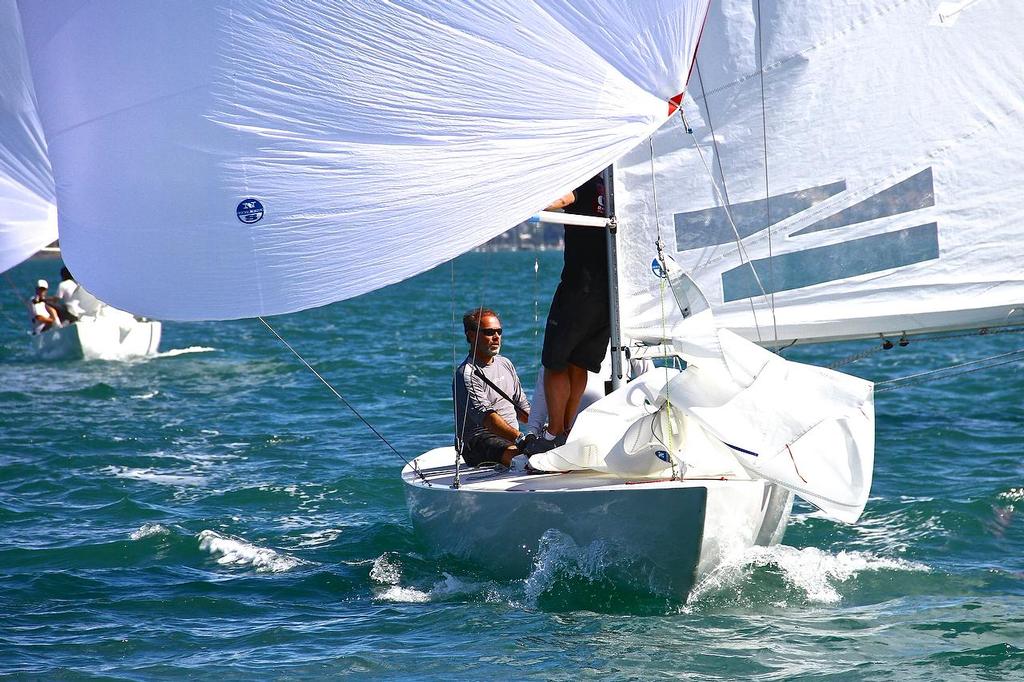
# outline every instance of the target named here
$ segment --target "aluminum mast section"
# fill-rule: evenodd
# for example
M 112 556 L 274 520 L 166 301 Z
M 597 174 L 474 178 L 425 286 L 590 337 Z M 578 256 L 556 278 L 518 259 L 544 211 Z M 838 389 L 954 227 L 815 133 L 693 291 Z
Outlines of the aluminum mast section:
M 611 390 L 614 391 L 620 387 L 623 375 L 622 368 L 620 318 L 618 287 L 617 245 L 616 241 L 617 227 L 614 205 L 613 165 L 603 170 L 605 214 L 607 218 L 606 240 L 607 246 L 609 286 L 610 353 L 611 363 Z

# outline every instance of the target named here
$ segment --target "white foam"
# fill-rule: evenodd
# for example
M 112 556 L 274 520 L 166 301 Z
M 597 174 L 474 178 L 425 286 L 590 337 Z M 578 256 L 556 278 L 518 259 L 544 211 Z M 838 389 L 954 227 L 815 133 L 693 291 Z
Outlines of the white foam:
M 580 547 L 569 536 L 554 530 L 547 530 L 540 540 L 538 553 L 532 571 L 524 583 L 527 602 L 533 604 L 554 582 L 559 575 L 568 573 L 574 577 L 592 581 L 601 578 L 614 559 L 609 554 L 607 546 L 600 542 L 595 542 L 585 547 Z
M 373 562 L 370 578 L 376 582 L 388 584 L 389 587 L 376 595 L 375 599 L 394 602 L 421 603 L 427 602 L 453 595 L 476 591 L 476 586 L 471 583 L 466 583 L 447 573 L 443 573 L 443 579 L 437 582 L 428 590 L 424 590 L 411 587 L 403 587 L 398 584 L 401 577 L 398 561 L 391 553 L 386 553 Z
M 998 494 L 998 499 L 1008 502 L 1020 502 L 1024 501 L 1024 488 L 1014 488 Z
M 429 602 L 431 598 L 430 594 L 414 588 L 406 588 L 398 586 L 392 586 L 382 593 L 376 596 L 377 599 L 384 601 L 408 603 L 422 603 Z
M 924 564 L 878 556 L 868 552 L 844 551 L 834 554 L 812 547 L 800 549 L 783 545 L 749 548 L 739 556 L 726 560 L 692 590 L 689 603 L 694 604 L 706 595 L 724 590 L 750 579 L 750 568 L 772 566 L 779 570 L 788 584 L 804 593 L 809 601 L 828 604 L 836 603 L 843 599 L 837 586 L 863 572 L 885 570 L 927 572 L 931 569 Z
M 251 566 L 259 572 L 271 572 L 275 573 L 288 571 L 304 563 L 299 559 L 268 548 L 260 547 L 240 539 L 230 537 L 211 530 L 203 530 L 198 536 L 200 549 L 208 552 L 216 558 L 218 565 Z
M 161 535 L 166 535 L 170 534 L 170 530 L 166 527 L 160 524 L 145 524 L 130 534 L 130 540 L 140 540 L 149 537 Z
M 159 394 L 159 390 L 154 390 L 145 393 L 132 395 L 131 394 L 130 399 L 145 400 L 151 399 Z
M 119 478 L 152 482 L 163 485 L 190 486 L 201 486 L 207 484 L 202 476 L 158 473 L 152 469 L 145 469 L 109 466 L 100 470 L 101 473 L 112 475 Z
M 342 530 L 334 528 L 327 528 L 322 530 L 301 534 L 301 540 L 296 544 L 300 547 L 316 547 L 332 543 L 341 535 Z
M 369 575 L 371 580 L 381 584 L 397 586 L 401 578 L 401 566 L 397 559 L 392 556 L 391 553 L 385 553 L 378 557 L 374 562 Z
M 155 354 L 153 357 L 158 358 L 162 358 L 173 357 L 187 354 L 211 352 L 217 351 L 217 348 L 197 346 L 192 346 L 182 349 L 173 349 Z

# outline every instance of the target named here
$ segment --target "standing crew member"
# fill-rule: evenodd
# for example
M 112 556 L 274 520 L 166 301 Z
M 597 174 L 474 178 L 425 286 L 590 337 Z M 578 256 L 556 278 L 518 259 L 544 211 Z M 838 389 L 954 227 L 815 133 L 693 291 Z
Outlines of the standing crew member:
M 605 231 L 597 228 L 565 225 L 564 264 L 560 281 L 553 298 L 546 325 L 542 354 L 544 373 L 544 392 L 548 409 L 548 427 L 542 436 L 551 446 L 563 444 L 574 420 L 587 382 L 587 371 L 599 372 L 610 338 L 609 292 L 607 246 Z M 599 174 L 549 206 L 548 210 L 564 208 L 567 213 L 605 218 L 605 190 L 603 176 Z

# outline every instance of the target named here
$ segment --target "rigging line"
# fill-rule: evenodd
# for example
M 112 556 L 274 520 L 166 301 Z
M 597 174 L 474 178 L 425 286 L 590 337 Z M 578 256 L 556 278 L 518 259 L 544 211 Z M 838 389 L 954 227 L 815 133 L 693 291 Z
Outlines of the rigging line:
M 726 216 L 733 231 L 741 262 L 748 263 L 765 303 L 770 305 L 765 289 L 755 267 L 751 264 L 728 204 L 724 198 L 697 140 L 695 134 L 691 132 L 691 136 L 694 140 L 694 145 L 705 169 L 708 174 L 717 197 L 722 204 Z M 752 314 L 759 341 L 762 341 L 761 331 L 753 302 L 753 296 L 749 300 Z M 685 128 L 690 128 L 683 119 Z
M 462 428 L 456 436 L 459 447 L 455 447 L 455 474 L 452 487 L 461 488 L 461 458 L 460 447 L 464 447 L 464 435 L 467 424 L 469 405 L 469 384 L 466 385 L 467 398 L 462 421 Z M 475 352 L 480 336 L 482 316 L 478 314 L 474 341 L 468 355 L 472 356 L 471 362 L 475 365 L 476 361 Z M 486 294 L 486 283 L 481 279 L 479 286 L 479 303 L 473 310 L 482 311 L 484 307 L 484 298 Z M 453 412 L 456 418 L 454 425 L 457 429 L 458 421 L 457 404 L 454 393 L 455 383 L 453 370 Z M 485 266 L 482 271 L 490 272 L 491 253 L 488 249 L 485 253 Z M 452 281 L 453 297 L 454 295 L 454 261 L 453 259 Z
M 905 385 L 936 379 L 950 378 L 973 372 L 1009 364 L 1024 359 L 1024 348 L 1013 351 L 953 365 L 937 369 L 876 383 L 876 387 L 882 385 L 881 389 L 876 388 L 876 393 L 901 388 Z M 947 373 L 952 370 L 970 367 L 972 368 L 962 372 Z M 1001 362 L 981 365 L 990 361 L 1001 359 L 1005 361 Z M 935 377 L 936 373 L 942 376 Z
M 452 391 L 452 404 L 453 426 L 458 423 L 458 413 L 457 402 L 455 399 L 455 388 L 454 377 L 458 367 L 457 360 L 457 341 L 455 305 L 455 284 L 456 280 L 455 257 L 450 262 L 450 307 L 451 315 L 450 336 L 452 344 L 452 374 L 453 378 Z M 460 460 L 459 451 L 461 448 L 461 433 L 459 440 L 456 444 L 455 470 L 454 481 L 457 486 L 460 481 Z
M 31 315 L 31 307 L 26 304 L 21 294 L 8 271 L 4 273 L 5 278 L 16 300 L 24 306 L 28 308 L 28 311 Z M 23 325 L 15 320 L 4 309 L 3 313 L 5 318 L 12 323 L 14 329 Z
M 666 342 L 667 332 L 667 318 L 665 301 L 666 295 L 665 291 L 668 280 L 668 265 L 664 255 L 659 206 L 658 201 L 656 175 L 654 165 L 654 144 L 653 135 L 649 139 L 649 152 L 652 193 L 652 199 L 657 236 L 657 253 L 663 270 L 662 275 L 659 279 L 659 298 L 661 318 L 661 335 L 662 343 Z M 671 399 L 666 392 L 665 412 L 669 430 L 668 437 L 669 462 L 671 467 L 672 480 L 678 480 L 675 459 L 672 455 L 674 451 L 674 438 L 671 408 Z M 665 370 L 666 386 L 669 379 L 669 366 L 666 362 Z M 652 422 L 652 434 L 654 426 Z
M 383 442 L 408 465 L 412 467 L 413 470 L 429 487 L 430 483 L 413 463 L 403 455 L 358 412 L 341 394 L 274 329 L 261 315 L 257 317 L 278 340 L 282 342 L 285 346 L 298 359 L 359 419 Z
M 711 138 L 712 147 L 721 180 L 720 188 L 713 173 L 705 160 L 698 141 L 685 119 L 683 107 L 679 106 L 679 114 L 685 130 L 689 132 L 711 182 L 713 188 L 721 204 L 735 236 L 741 263 L 748 261 L 743 244 L 731 212 L 726 179 L 714 127 L 710 105 L 700 69 L 699 60 L 694 59 L 698 80 L 698 84 L 701 90 L 701 96 L 705 104 L 705 113 Z M 759 342 L 762 338 L 758 317 L 752 296 L 748 301 Z M 764 296 L 764 288 L 761 284 L 759 276 L 751 263 L 750 267 L 756 281 Z M 710 261 L 710 255 L 703 265 L 699 263 L 695 269 L 700 269 Z
M 765 227 L 767 235 L 768 256 L 771 292 L 770 297 L 770 309 L 772 318 L 773 336 L 773 342 L 777 347 L 778 341 L 777 320 L 774 296 L 775 274 L 775 264 L 773 258 L 770 204 L 769 165 L 769 159 L 767 147 L 767 129 L 766 102 L 764 84 L 764 70 L 763 39 L 760 0 L 757 1 L 758 65 L 758 69 L 760 88 L 762 127 L 762 136 L 764 159 L 764 169 L 766 200 L 765 207 Z

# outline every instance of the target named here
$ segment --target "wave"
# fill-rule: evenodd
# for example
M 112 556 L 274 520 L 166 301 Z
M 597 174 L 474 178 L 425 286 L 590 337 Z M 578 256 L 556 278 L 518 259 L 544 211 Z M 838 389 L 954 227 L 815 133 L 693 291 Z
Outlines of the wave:
M 166 351 L 156 353 L 152 358 L 163 358 L 174 357 L 187 354 L 211 352 L 216 352 L 218 349 L 212 347 L 196 346 L 190 346 L 182 349 L 173 349 Z
M 446 572 L 442 573 L 443 578 L 428 588 L 408 587 L 400 585 L 402 577 L 402 565 L 397 555 L 392 552 L 386 552 L 374 560 L 369 575 L 372 582 L 386 587 L 374 595 L 374 600 L 402 603 L 423 603 L 440 600 L 458 594 L 475 593 L 479 591 L 477 584 L 464 581 Z
M 258 572 L 266 572 L 277 573 L 289 571 L 305 563 L 301 559 L 222 534 L 212 530 L 202 530 L 198 536 L 200 549 L 208 552 L 215 557 L 218 564 L 234 566 L 250 566 Z
M 145 524 L 131 534 L 129 539 L 137 541 L 148 537 L 169 535 L 171 530 L 161 524 L 152 524 L 148 523 Z

